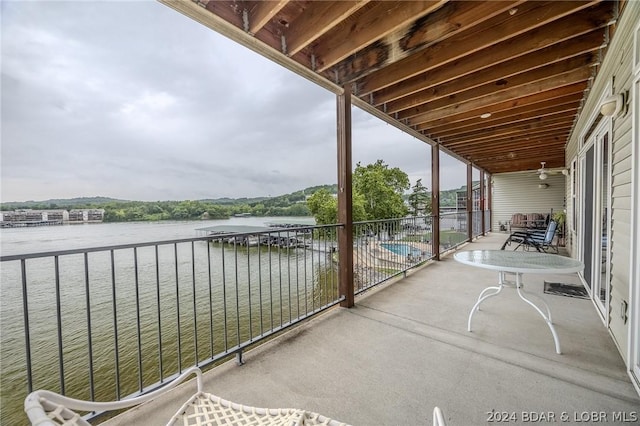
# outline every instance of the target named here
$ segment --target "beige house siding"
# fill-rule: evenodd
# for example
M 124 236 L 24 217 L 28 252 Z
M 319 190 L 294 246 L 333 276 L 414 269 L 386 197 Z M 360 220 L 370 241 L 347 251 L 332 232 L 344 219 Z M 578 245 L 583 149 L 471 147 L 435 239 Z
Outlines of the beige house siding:
M 565 193 L 565 177 L 559 171 L 554 174 L 550 174 L 545 181 L 541 181 L 534 172 L 525 172 L 494 174 L 492 178 L 492 202 L 491 231 L 500 231 L 500 224 L 510 221 L 513 213 L 539 213 L 546 214 L 563 210 Z M 549 184 L 548 188 L 542 189 L 537 186 L 544 183 Z
M 623 312 L 623 306 L 629 306 L 631 252 L 630 251 L 631 215 L 632 137 L 632 115 L 630 110 L 612 119 L 612 157 L 611 194 L 612 198 L 611 211 L 612 222 L 611 231 L 611 291 L 608 317 L 605 321 L 625 361 L 628 354 L 628 312 Z M 611 44 L 608 48 L 608 54 L 592 87 L 584 108 L 577 122 L 566 150 L 566 162 L 569 166 L 581 149 L 581 139 L 588 128 L 592 125 L 594 118 L 601 119 L 596 114 L 600 100 L 610 86 L 613 93 L 619 93 L 632 88 L 633 30 L 640 17 L 640 2 L 628 2 L 626 6 Z M 570 241 L 570 252 L 576 254 L 575 241 Z M 569 222 L 574 212 L 569 210 Z M 566 197 L 570 197 L 568 188 Z

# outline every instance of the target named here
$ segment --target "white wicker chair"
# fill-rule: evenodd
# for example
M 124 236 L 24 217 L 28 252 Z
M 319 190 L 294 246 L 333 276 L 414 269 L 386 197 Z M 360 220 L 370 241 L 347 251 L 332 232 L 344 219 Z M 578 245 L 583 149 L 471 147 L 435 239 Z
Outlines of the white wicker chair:
M 73 399 L 45 390 L 34 391 L 25 398 L 25 410 L 32 426 L 91 426 L 83 417 L 74 411 L 89 412 L 104 412 L 132 407 L 153 399 L 175 387 L 192 374 L 197 375 L 197 393 L 190 398 L 167 423 L 167 426 L 180 425 L 184 426 L 229 425 L 241 425 L 245 426 L 258 425 L 283 426 L 306 425 L 347 426 L 346 424 L 309 411 L 297 409 L 280 409 L 258 408 L 237 404 L 208 393 L 203 392 L 202 374 L 199 368 L 192 367 L 163 387 L 146 395 L 114 402 L 96 402 Z M 445 425 L 441 410 L 436 407 L 433 413 L 434 425 L 441 426 Z

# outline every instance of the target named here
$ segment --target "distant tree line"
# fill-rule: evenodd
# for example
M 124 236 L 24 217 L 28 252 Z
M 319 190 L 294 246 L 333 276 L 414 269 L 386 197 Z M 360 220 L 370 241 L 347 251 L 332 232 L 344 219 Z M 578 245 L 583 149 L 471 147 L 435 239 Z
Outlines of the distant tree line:
M 105 209 L 105 222 L 219 219 L 225 219 L 242 213 L 257 216 L 314 216 L 318 224 L 331 224 L 337 222 L 337 184 L 314 186 L 288 194 L 272 197 L 241 198 L 237 199 L 228 198 L 174 201 L 154 201 L 150 202 L 121 200 L 104 197 L 88 197 L 39 201 L 16 202 L 0 203 L 0 210 L 7 211 L 18 209 L 48 210 L 53 209 Z M 358 162 L 353 174 L 353 221 L 361 221 L 402 217 L 409 213 L 415 215 L 420 214 L 431 215 L 431 193 L 419 180 L 411 188 L 407 174 L 397 168 L 391 168 L 380 159 L 374 163 L 364 166 Z M 455 206 L 457 189 L 440 192 L 441 206 Z
M 256 216 L 311 216 L 305 201 L 307 196 L 320 189 L 336 192 L 336 185 L 323 185 L 309 188 L 292 193 L 274 197 L 231 199 L 227 198 L 206 200 L 160 201 L 151 202 L 119 200 L 101 197 L 83 198 L 65 200 L 61 199 L 36 202 L 31 201 L 22 203 L 16 202 L 0 204 L 0 209 L 5 211 L 19 209 L 47 210 L 52 209 L 105 209 L 104 222 L 111 222 L 182 220 L 215 219 L 225 219 L 238 214 L 248 214 Z

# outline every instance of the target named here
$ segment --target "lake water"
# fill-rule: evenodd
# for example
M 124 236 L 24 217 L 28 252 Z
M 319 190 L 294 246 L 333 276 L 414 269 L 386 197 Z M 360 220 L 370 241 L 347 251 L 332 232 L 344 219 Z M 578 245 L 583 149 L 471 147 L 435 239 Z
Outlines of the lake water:
M 113 245 L 198 237 L 196 229 L 201 228 L 221 225 L 260 226 L 271 223 L 289 223 L 314 225 L 315 221 L 312 217 L 234 217 L 225 220 L 136 222 L 83 224 L 21 228 L 0 228 L 0 255 L 8 255 Z
M 263 333 L 304 316 L 337 299 L 337 282 L 330 252 L 297 248 L 240 247 L 196 241 L 139 248 L 60 256 L 57 266 L 52 258 L 27 260 L 29 323 L 34 389 L 61 390 L 60 369 L 63 373 L 66 394 L 88 400 L 92 370 L 96 400 L 114 400 L 118 386 L 123 396 L 154 383 L 182 369 L 258 337 Z M 1 229 L 0 234 L 2 256 L 193 238 L 201 235 L 195 229 L 219 225 L 260 226 L 270 223 L 296 223 L 313 224 L 313 218 L 287 217 L 245 217 L 226 220 L 111 223 Z M 20 262 L 1 263 L 0 296 L 0 322 L 1 424 L 26 424 L 22 406 L 26 391 L 26 361 L 21 269 Z M 55 298 L 59 286 L 60 304 Z

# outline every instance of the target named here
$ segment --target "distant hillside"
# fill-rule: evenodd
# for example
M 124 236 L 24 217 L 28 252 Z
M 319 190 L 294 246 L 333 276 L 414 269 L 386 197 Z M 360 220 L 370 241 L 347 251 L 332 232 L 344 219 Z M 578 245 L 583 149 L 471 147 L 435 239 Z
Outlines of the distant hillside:
M 94 197 L 79 197 L 68 199 L 51 199 L 38 201 L 10 202 L 5 202 L 0 204 L 0 209 L 3 210 L 26 209 L 48 209 L 65 208 L 85 208 L 89 206 L 93 206 L 115 202 L 126 202 L 129 200 L 123 200 L 106 197 L 96 196 Z
M 440 198 L 440 206 L 445 207 L 455 207 L 457 204 L 457 193 L 463 189 L 461 188 L 457 189 L 441 190 L 439 200 Z M 428 195 L 431 195 L 430 191 Z
M 0 210 L 31 209 L 38 210 L 64 208 L 64 209 L 79 208 L 98 208 L 102 205 L 118 203 L 136 203 L 138 201 L 117 199 L 106 197 L 94 196 L 96 197 L 79 197 L 68 199 L 52 199 L 36 201 L 14 202 L 8 202 L 0 203 Z M 237 205 L 241 204 L 253 206 L 258 204 L 273 205 L 286 205 L 304 200 L 306 196 L 310 195 L 320 189 L 326 189 L 330 192 L 337 193 L 337 185 L 322 185 L 310 187 L 291 193 L 272 197 L 236 198 L 223 197 L 225 198 L 194 200 L 204 203 L 220 205 Z
M 457 195 L 459 191 L 464 190 L 464 186 L 457 189 L 441 190 L 439 200 L 440 198 L 440 207 L 455 207 L 457 204 Z M 403 198 L 406 202 L 409 198 L 411 192 L 408 192 L 403 195 Z M 426 193 L 430 198 L 431 194 L 431 191 L 427 191 Z
M 337 184 L 313 186 L 287 194 L 272 197 L 230 198 L 172 201 L 140 201 L 122 200 L 106 197 L 80 197 L 68 199 L 53 199 L 38 201 L 0 203 L 0 210 L 7 211 L 18 209 L 46 210 L 51 209 L 63 209 L 67 210 L 96 208 L 105 210 L 104 222 L 143 221 L 174 220 L 223 219 L 238 215 L 265 216 L 310 216 L 311 214 L 305 202 L 308 197 L 319 190 L 324 189 L 333 194 L 337 194 Z M 457 194 L 462 188 L 449 190 L 441 191 L 440 202 L 442 207 L 455 207 Z M 406 192 L 403 197 L 408 200 L 410 192 Z
M 267 206 L 285 206 L 304 201 L 306 197 L 321 189 L 325 189 L 333 194 L 337 194 L 337 184 L 330 185 L 321 185 L 310 187 L 290 193 L 271 197 L 233 198 L 225 197 L 214 199 L 209 199 L 193 200 L 199 202 L 224 206 L 246 205 L 253 206 L 260 204 Z M 95 196 L 93 197 L 79 197 L 68 199 L 52 199 L 37 201 L 13 202 L 8 202 L 0 203 L 0 210 L 31 209 L 51 209 L 62 208 L 66 209 L 79 208 L 98 208 L 102 205 L 118 203 L 138 203 L 138 201 L 117 199 L 107 197 Z M 442 206 L 455 206 L 457 193 L 459 191 L 464 190 L 464 186 L 458 189 L 442 190 L 440 194 L 440 201 Z M 408 192 L 403 196 L 407 200 L 410 192 Z
M 246 204 L 264 201 L 269 199 L 269 197 L 242 198 L 234 198 L 222 197 L 224 198 L 210 199 L 206 199 L 196 200 L 202 202 L 215 204 L 222 205 Z

